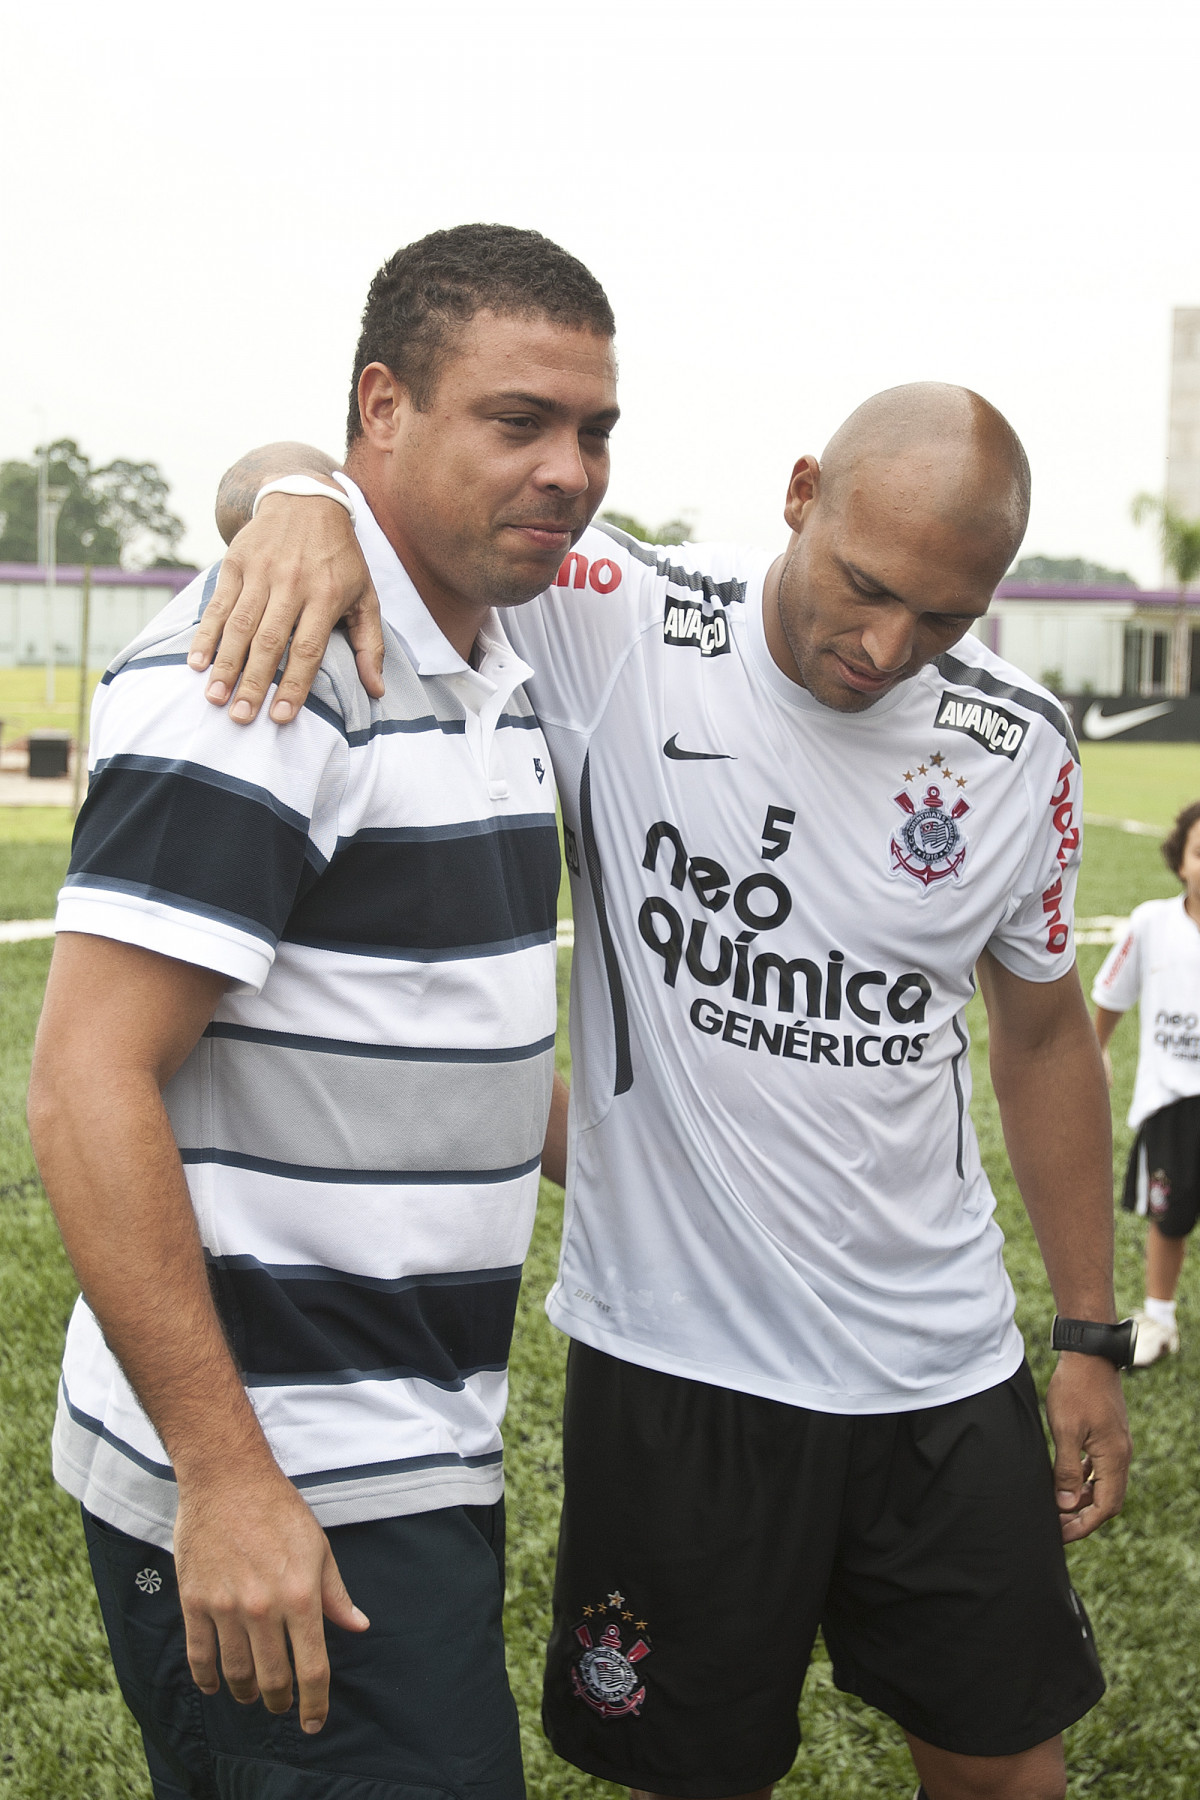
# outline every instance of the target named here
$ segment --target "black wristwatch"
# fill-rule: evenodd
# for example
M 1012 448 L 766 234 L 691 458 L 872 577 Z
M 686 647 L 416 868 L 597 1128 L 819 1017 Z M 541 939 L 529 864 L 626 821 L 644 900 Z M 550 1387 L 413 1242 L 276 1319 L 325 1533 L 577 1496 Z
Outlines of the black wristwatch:
M 1132 1368 L 1137 1335 L 1137 1322 L 1131 1317 L 1115 1325 L 1056 1316 L 1052 1328 L 1052 1348 L 1059 1351 L 1069 1351 L 1106 1358 L 1119 1369 Z

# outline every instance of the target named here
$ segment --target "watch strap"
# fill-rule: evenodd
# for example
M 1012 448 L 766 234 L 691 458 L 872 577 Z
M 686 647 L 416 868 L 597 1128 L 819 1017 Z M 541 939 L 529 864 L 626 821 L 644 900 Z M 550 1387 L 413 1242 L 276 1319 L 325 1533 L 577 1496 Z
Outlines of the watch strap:
M 1056 1316 L 1053 1323 L 1051 1341 L 1053 1349 L 1104 1357 L 1120 1369 L 1132 1367 L 1137 1333 L 1137 1323 L 1132 1317 L 1114 1324 Z

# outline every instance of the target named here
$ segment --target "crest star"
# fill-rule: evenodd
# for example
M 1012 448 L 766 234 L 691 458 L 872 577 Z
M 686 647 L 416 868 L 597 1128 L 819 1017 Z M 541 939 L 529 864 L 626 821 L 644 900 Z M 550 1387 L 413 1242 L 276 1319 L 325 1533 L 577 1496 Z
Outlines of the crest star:
M 940 765 L 943 761 L 943 754 L 939 752 L 931 755 L 930 760 L 931 764 L 936 765 Z M 945 773 L 949 773 L 948 769 Z
M 923 775 L 928 772 L 926 764 L 919 764 L 917 770 L 917 774 Z
M 961 788 L 966 785 L 966 778 L 960 776 L 957 779 L 957 786 Z
M 629 1610 L 622 1610 L 621 1615 L 622 1619 L 630 1622 L 633 1618 L 633 1613 Z
M 635 1622 L 635 1629 L 640 1632 L 648 1630 L 648 1623 L 644 1620 L 639 1620 Z
M 905 771 L 903 775 L 903 780 L 907 783 L 912 781 L 913 776 L 911 771 Z
M 589 1617 L 593 1615 L 595 1609 L 590 1605 L 585 1605 L 583 1608 L 583 1615 Z
M 624 1604 L 625 1597 L 618 1591 L 613 1591 L 608 1597 L 608 1605 L 610 1609 L 617 1610 Z
M 948 765 L 944 765 L 941 772 L 944 778 L 948 780 L 953 778 L 953 771 Z

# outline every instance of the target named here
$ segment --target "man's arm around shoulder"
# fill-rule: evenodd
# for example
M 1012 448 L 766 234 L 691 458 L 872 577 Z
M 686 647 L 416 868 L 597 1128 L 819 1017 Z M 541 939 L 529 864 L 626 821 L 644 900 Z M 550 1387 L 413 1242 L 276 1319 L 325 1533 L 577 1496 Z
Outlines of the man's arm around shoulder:
M 29 1127 L 44 1184 L 86 1299 L 167 1450 L 178 1483 L 175 1553 L 192 1675 L 204 1693 L 217 1692 L 219 1665 L 235 1698 L 285 1711 L 292 1701 L 291 1645 L 304 1729 L 318 1731 L 327 1714 L 329 1673 L 321 1611 L 345 1629 L 364 1629 L 367 1621 L 346 1595 L 324 1532 L 272 1456 L 233 1361 L 214 1309 L 190 1195 L 160 1093 L 201 1037 L 227 982 L 220 974 L 105 938 L 64 932 L 57 939 L 35 1051 L 29 1098 Z
M 337 462 L 312 446 L 282 441 L 248 453 L 227 471 L 219 487 L 215 519 L 229 549 L 222 563 L 216 587 L 193 638 L 188 664 L 199 672 L 211 666 L 205 693 L 214 704 L 224 705 L 236 690 L 231 716 L 240 725 L 255 719 L 282 660 L 287 662 L 269 712 L 276 723 L 289 723 L 303 705 L 334 627 L 342 620 L 356 656 L 361 681 L 369 696 L 382 697 L 383 640 L 379 606 L 369 572 L 344 505 L 277 493 L 266 497 L 257 516 L 251 516 L 260 487 L 288 474 L 305 474 L 341 493 L 332 477 Z
M 1076 971 L 1044 984 L 1013 976 L 989 951 L 980 958 L 979 975 L 989 1017 L 991 1071 L 1012 1168 L 1036 1234 L 1060 1315 L 1115 1323 L 1110 1105 L 1100 1053 Z M 1046 1396 L 1047 1413 L 1055 1443 L 1055 1486 L 1066 1541 L 1084 1536 L 1121 1509 L 1132 1450 L 1118 1372 L 1105 1358 L 1063 1352 Z

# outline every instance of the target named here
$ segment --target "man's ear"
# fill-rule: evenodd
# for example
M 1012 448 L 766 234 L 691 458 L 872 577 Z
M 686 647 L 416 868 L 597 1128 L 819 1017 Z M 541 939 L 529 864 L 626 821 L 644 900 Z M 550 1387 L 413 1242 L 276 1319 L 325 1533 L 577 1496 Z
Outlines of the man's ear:
M 365 367 L 359 379 L 357 393 L 364 438 L 376 449 L 385 451 L 393 448 L 403 420 L 411 409 L 411 398 L 407 388 L 384 363 L 374 362 Z
M 783 514 L 785 521 L 793 532 L 799 532 L 802 526 L 805 510 L 818 495 L 820 482 L 820 469 L 816 456 L 804 455 L 794 465 L 788 487 Z

